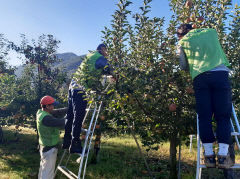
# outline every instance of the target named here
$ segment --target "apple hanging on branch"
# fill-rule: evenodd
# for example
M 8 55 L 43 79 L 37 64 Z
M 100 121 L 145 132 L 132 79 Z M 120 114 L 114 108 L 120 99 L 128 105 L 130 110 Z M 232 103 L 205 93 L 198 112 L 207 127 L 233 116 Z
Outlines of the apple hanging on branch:
M 173 103 L 169 105 L 169 111 L 171 112 L 175 112 L 177 107 L 177 105 Z
M 198 17 L 197 20 L 200 24 L 201 23 L 205 20 L 204 19 L 201 15 L 201 17 Z
M 187 93 L 190 94 L 194 94 L 194 92 L 193 88 L 189 87 L 187 87 L 186 90 Z
M 197 25 L 195 24 L 193 24 L 192 27 L 193 29 L 197 29 Z
M 194 3 L 190 0 L 188 0 L 187 2 L 186 0 L 185 7 L 187 8 L 191 8 L 193 4 Z
M 105 120 L 105 116 L 103 115 L 102 114 L 99 118 L 103 121 Z

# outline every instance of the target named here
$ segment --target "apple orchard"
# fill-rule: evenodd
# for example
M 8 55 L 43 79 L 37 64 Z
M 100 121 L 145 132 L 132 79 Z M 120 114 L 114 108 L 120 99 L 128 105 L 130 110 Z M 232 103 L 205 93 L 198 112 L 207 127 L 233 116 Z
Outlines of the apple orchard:
M 193 28 L 216 28 L 221 44 L 230 62 L 232 71 L 231 78 L 232 83 L 233 99 L 235 105 L 239 110 L 240 96 L 240 70 L 240 53 L 240 9 L 238 5 L 233 5 L 231 0 L 168 0 L 173 14 L 170 21 L 166 22 L 164 17 L 148 17 L 151 10 L 151 0 L 143 0 L 143 5 L 138 13 L 129 11 L 134 2 L 124 0 L 120 0 L 109 26 L 102 30 L 102 40 L 107 44 L 110 61 L 118 77 L 115 83 L 110 86 L 108 94 L 104 100 L 104 110 L 101 115 L 104 133 L 118 134 L 128 132 L 131 127 L 139 136 L 143 145 L 149 150 L 157 149 L 162 142 L 170 141 L 170 157 L 169 161 L 170 167 L 170 178 L 177 178 L 176 156 L 178 144 L 187 142 L 188 135 L 196 133 L 196 114 L 194 108 L 194 92 L 192 88 L 192 81 L 188 73 L 180 70 L 176 49 L 178 41 L 176 34 L 176 28 L 183 23 L 192 24 Z M 31 123 L 34 127 L 34 117 L 40 98 L 52 89 L 51 94 L 63 103 L 66 102 L 67 95 L 66 88 L 68 81 L 67 76 L 57 68 L 52 70 L 51 66 L 56 60 L 56 54 L 59 41 L 50 36 L 43 36 L 38 39 L 40 46 L 28 43 L 24 36 L 21 46 L 8 41 L 1 35 L 1 57 L 0 62 L 1 78 L 0 82 L 1 112 L 2 116 L 1 121 L 2 125 L 10 124 L 19 125 Z M 22 54 L 25 60 L 24 73 L 20 79 L 16 78 L 6 64 L 6 55 L 10 49 Z M 38 69 L 36 74 L 33 69 Z

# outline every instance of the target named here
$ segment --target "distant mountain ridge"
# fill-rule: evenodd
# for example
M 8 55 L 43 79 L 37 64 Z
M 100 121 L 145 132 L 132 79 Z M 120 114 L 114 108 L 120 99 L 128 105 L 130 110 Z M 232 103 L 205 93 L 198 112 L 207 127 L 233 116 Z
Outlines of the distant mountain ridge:
M 77 55 L 71 52 L 67 53 L 57 54 L 58 59 L 62 60 L 56 64 L 56 67 L 62 67 L 66 69 L 64 70 L 66 70 L 68 74 L 72 74 L 73 73 L 77 70 L 78 66 L 79 66 L 86 55 L 77 56 Z
M 79 56 L 71 52 L 65 52 L 67 53 L 62 53 L 56 54 L 58 58 L 60 61 L 55 63 L 54 66 L 55 67 L 63 68 L 64 70 L 65 71 L 70 75 L 76 71 L 78 67 L 79 66 L 86 55 L 83 55 Z M 24 69 L 24 65 L 19 65 L 21 66 L 18 66 L 15 72 L 16 76 L 19 77 L 20 77 Z

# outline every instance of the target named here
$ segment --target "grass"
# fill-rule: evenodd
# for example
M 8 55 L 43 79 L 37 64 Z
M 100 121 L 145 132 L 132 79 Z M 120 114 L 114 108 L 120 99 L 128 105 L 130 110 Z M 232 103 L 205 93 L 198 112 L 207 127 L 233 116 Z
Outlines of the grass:
M 39 166 L 39 153 L 36 148 L 36 135 L 34 131 L 24 128 L 20 129 L 22 130 L 18 136 L 19 140 L 15 141 L 16 140 L 14 128 L 10 127 L 11 128 L 4 128 L 4 137 L 6 141 L 2 144 L 0 146 L 0 178 L 3 179 L 14 178 L 12 179 L 19 178 L 31 178 L 31 177 L 36 175 L 37 173 L 37 169 Z
M 139 153 L 136 145 L 132 137 L 125 135 L 125 136 L 110 138 L 104 137 L 102 138 L 101 149 L 98 158 L 97 164 L 88 164 L 86 175 L 86 179 L 127 179 L 150 178 L 144 165 L 144 163 Z M 28 179 L 33 179 L 37 178 L 39 166 L 39 153 L 36 148 L 37 144 L 36 137 L 36 133 L 31 129 L 20 127 L 20 131 L 17 137 L 15 135 L 15 131 L 14 126 L 3 128 L 4 132 L 4 136 L 6 140 L 4 144 L 0 144 L 0 179 L 17 179 L 21 178 Z M 169 159 L 169 143 L 165 143 L 159 147 L 159 151 L 144 152 L 145 156 L 150 167 L 156 178 L 161 179 L 168 178 L 169 174 L 168 157 Z M 183 179 L 191 179 L 195 178 L 196 152 L 196 145 L 194 145 L 192 153 L 189 152 L 189 148 L 185 146 L 182 147 L 181 175 Z M 223 172 L 217 169 L 204 169 L 203 172 L 202 178 L 223 178 Z M 79 165 L 75 161 L 78 157 L 73 155 L 69 163 L 68 168 L 75 173 L 77 173 Z M 66 177 L 61 176 L 59 171 L 57 177 L 58 179 Z M 58 159 L 58 161 L 62 153 L 60 149 Z M 239 155 L 237 155 L 237 160 L 239 161 Z

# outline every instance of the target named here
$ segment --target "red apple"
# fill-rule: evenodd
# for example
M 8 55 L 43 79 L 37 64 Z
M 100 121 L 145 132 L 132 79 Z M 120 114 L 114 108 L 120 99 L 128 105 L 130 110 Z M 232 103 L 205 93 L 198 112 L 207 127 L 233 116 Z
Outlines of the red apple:
M 195 25 L 194 23 L 192 26 L 193 29 L 196 29 L 197 27 L 196 23 Z
M 205 19 L 201 16 L 202 17 L 198 17 L 197 20 L 198 22 L 202 23 L 204 20 Z
M 100 118 L 103 122 L 105 120 L 105 116 L 103 115 L 101 115 Z
M 190 23 L 191 22 L 191 18 L 189 18 L 191 17 L 187 18 L 186 23 Z
M 187 93 L 189 94 L 193 94 L 194 92 L 194 91 L 191 87 L 187 87 L 186 90 Z
M 175 105 L 177 104 L 170 104 L 169 107 L 169 111 L 173 112 L 176 111 L 177 106 Z
M 190 0 L 186 1 L 185 7 L 187 8 L 191 8 L 193 4 L 194 3 Z
M 96 127 L 94 128 L 99 129 L 100 127 L 100 125 L 96 125 Z

